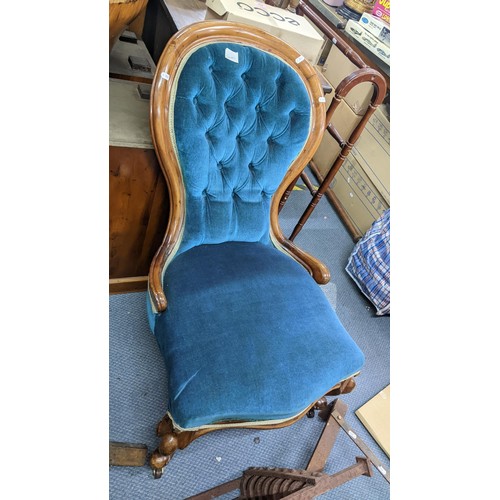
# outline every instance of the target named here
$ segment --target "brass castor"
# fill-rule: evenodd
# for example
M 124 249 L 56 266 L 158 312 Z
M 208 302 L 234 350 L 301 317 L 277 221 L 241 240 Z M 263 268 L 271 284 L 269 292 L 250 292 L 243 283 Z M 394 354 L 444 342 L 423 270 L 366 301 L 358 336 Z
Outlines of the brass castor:
M 159 469 L 152 469 L 153 477 L 154 479 L 158 479 L 162 477 L 163 473 L 163 468 Z

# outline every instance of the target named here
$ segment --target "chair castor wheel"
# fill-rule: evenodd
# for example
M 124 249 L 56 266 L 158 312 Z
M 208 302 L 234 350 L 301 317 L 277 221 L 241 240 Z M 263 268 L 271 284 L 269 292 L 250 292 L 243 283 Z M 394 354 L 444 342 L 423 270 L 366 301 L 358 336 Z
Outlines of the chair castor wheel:
M 163 471 L 163 469 L 154 469 L 152 470 L 153 474 L 153 477 L 154 479 L 158 479 L 162 477 Z
M 315 411 L 313 407 L 312 409 L 310 409 L 307 413 L 307 417 L 310 418 L 314 418 L 315 414 Z

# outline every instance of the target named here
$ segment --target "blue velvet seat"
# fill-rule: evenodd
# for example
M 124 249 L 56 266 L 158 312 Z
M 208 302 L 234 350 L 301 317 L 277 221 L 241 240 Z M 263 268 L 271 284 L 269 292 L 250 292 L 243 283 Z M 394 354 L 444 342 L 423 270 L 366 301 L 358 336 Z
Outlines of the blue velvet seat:
M 167 366 L 170 413 L 178 427 L 186 429 L 228 421 L 249 421 L 287 419 L 298 414 L 329 391 L 336 383 L 355 374 L 363 365 L 363 355 L 342 326 L 323 292 L 302 266 L 270 245 L 242 242 L 229 242 L 217 245 L 201 245 L 179 255 L 169 266 L 165 275 L 165 286 L 169 308 L 156 322 L 155 333 Z
M 156 478 L 175 451 L 209 430 L 235 425 L 248 426 L 288 425 L 333 388 L 348 388 L 345 384 L 363 366 L 364 356 L 341 324 L 318 283 L 326 283 L 330 276 L 324 265 L 286 239 L 279 227 L 278 206 L 287 188 L 298 177 L 317 148 L 325 128 L 325 101 L 316 71 L 298 52 L 277 38 L 250 26 L 224 22 L 201 22 L 185 28 L 171 39 L 158 63 L 151 96 L 151 130 L 156 152 L 169 186 L 170 219 L 164 240 L 150 267 L 148 307 L 151 327 L 165 361 L 168 387 L 167 415 L 157 427 L 161 442 L 150 461 Z

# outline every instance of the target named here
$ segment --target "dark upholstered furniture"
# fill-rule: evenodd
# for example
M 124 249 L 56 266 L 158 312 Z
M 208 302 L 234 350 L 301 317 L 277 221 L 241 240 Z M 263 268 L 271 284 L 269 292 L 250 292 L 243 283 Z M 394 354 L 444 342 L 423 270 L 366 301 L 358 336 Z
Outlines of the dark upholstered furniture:
M 169 223 L 165 238 L 152 263 L 149 278 L 148 308 L 151 327 L 166 363 L 168 391 L 167 414 L 157 427 L 160 443 L 150 461 L 156 478 L 175 452 L 206 432 L 235 426 L 269 428 L 287 425 L 299 419 L 325 395 L 353 389 L 352 377 L 360 371 L 365 358 L 338 319 L 318 284 L 329 281 L 329 273 L 324 265 L 286 239 L 278 226 L 278 204 L 287 186 L 300 174 L 319 144 L 324 129 L 325 105 L 320 82 L 314 69 L 300 54 L 277 38 L 250 26 L 208 21 L 191 25 L 172 37 L 158 63 L 151 96 L 151 128 L 154 145 L 168 185 L 170 197 Z

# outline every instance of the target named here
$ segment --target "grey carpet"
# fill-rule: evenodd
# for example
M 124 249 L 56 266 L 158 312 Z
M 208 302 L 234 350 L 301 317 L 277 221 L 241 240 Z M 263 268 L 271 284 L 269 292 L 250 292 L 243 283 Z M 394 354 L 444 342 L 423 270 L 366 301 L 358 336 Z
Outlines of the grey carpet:
M 304 469 L 325 424 L 316 415 L 313 419 L 305 418 L 290 427 L 273 430 L 227 430 L 210 433 L 196 440 L 185 449 L 177 452 L 165 469 L 163 477 L 158 480 L 153 480 L 149 467 L 109 467 L 109 499 L 148 499 L 181 500 L 226 481 L 239 477 L 243 470 L 251 466 L 268 466 Z M 331 282 L 322 287 L 342 322 L 365 354 L 366 364 L 357 379 L 357 386 L 353 392 L 340 398 L 350 407 L 346 419 L 387 468 L 390 462 L 353 412 L 390 383 L 390 354 L 389 317 L 376 317 L 374 308 L 361 293 L 344 269 L 353 246 L 352 240 L 327 200 L 323 199 L 294 242 L 327 264 L 332 274 Z M 149 330 L 145 308 L 146 293 L 133 293 L 110 296 L 110 343 L 109 406 L 110 440 L 147 444 L 149 453 L 158 446 L 154 428 L 166 410 L 165 368 L 154 337 Z M 373 478 L 359 477 L 317 498 L 328 499 L 385 500 L 389 498 L 390 486 L 375 469 Z M 329 458 L 324 472 L 332 474 L 354 463 L 354 457 L 363 454 L 345 434 L 341 431 Z M 281 226 L 287 236 L 311 198 L 307 191 L 293 191 L 280 216 Z M 237 491 L 220 498 L 226 499 L 235 498 Z

